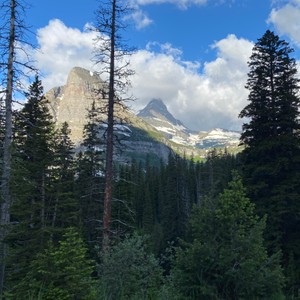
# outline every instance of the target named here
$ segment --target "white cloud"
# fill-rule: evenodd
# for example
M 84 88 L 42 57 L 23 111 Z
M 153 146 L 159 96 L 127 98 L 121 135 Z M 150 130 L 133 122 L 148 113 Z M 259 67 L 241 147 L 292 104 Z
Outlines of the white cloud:
M 280 35 L 285 35 L 289 37 L 299 48 L 300 46 L 300 0 L 289 0 L 286 4 L 282 6 L 278 6 L 277 8 L 273 8 L 268 19 L 268 22 L 273 24 Z
M 238 115 L 241 110 L 246 104 L 247 96 L 247 92 L 244 87 L 247 79 L 247 62 L 250 56 L 253 44 L 247 40 L 239 39 L 235 35 L 230 35 L 226 38 L 217 42 L 212 46 L 218 50 L 218 57 L 214 61 L 205 63 L 201 74 L 196 68 L 188 68 L 184 62 L 180 61 L 178 56 L 175 56 L 169 53 L 159 53 L 151 52 L 150 49 L 138 52 L 132 59 L 133 68 L 137 71 L 132 81 L 135 95 L 139 100 L 135 105 L 138 108 L 142 108 L 147 102 L 153 98 L 161 98 L 174 116 L 182 121 L 189 127 L 193 129 L 208 129 L 213 127 L 234 128 L 240 128 L 241 120 L 238 120 Z
M 246 105 L 247 93 L 244 87 L 247 76 L 247 61 L 251 53 L 252 43 L 243 39 L 238 39 L 235 35 L 230 35 L 211 46 L 217 51 L 217 58 L 213 61 L 204 63 L 201 72 L 199 62 L 183 61 L 181 57 L 181 50 L 174 48 L 169 44 L 160 45 L 154 44 L 155 52 L 153 48 L 153 44 L 149 44 L 147 49 L 140 50 L 131 57 L 131 66 L 136 72 L 132 79 L 132 93 L 138 99 L 134 102 L 130 103 L 135 110 L 141 109 L 153 98 L 161 98 L 166 104 L 172 114 L 192 129 L 204 130 L 216 127 L 221 127 L 231 129 L 237 129 L 241 122 L 237 117 L 241 109 Z M 38 66 L 45 75 L 43 82 L 46 91 L 52 87 L 65 84 L 68 73 L 72 67 L 79 66 L 91 69 L 93 65 L 91 61 L 93 46 L 94 33 L 66 27 L 60 20 L 53 20 L 45 27 L 39 30 L 39 42 L 41 50 L 36 55 Z
M 47 26 L 38 30 L 37 35 L 40 48 L 35 54 L 38 69 L 42 71 L 42 75 L 44 75 L 43 84 L 46 90 L 54 86 L 62 85 L 66 81 L 66 77 L 69 70 L 75 66 L 79 66 L 91 69 L 93 65 L 92 60 L 92 51 L 95 37 L 95 33 L 91 31 L 81 31 L 78 29 L 66 27 L 64 23 L 56 19 L 55 20 L 51 20 Z
M 133 20 L 134 23 L 136 28 L 139 30 L 148 26 L 152 23 L 153 23 L 153 20 L 152 20 L 148 17 L 146 13 L 137 7 L 132 14 L 128 15 L 126 19 L 130 19 Z

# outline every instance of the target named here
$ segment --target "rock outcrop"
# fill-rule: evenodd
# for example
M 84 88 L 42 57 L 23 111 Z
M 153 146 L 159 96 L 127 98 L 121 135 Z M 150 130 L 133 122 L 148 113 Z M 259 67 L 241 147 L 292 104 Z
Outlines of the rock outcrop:
M 87 117 L 88 109 L 90 109 L 93 102 L 95 100 L 96 107 L 104 108 L 107 103 L 107 101 L 98 96 L 97 91 L 105 89 L 105 84 L 98 75 L 79 67 L 75 67 L 70 71 L 66 85 L 53 88 L 46 93 L 46 97 L 50 104 L 50 110 L 55 120 L 57 126 L 60 126 L 63 122 L 67 122 L 71 131 L 70 137 L 77 147 L 83 139 L 83 131 L 84 125 L 88 122 Z M 137 156 L 143 159 L 149 154 L 160 159 L 166 160 L 170 152 L 170 148 L 162 142 L 164 138 L 156 129 L 123 106 L 115 105 L 115 115 L 117 120 L 122 120 L 122 125 L 116 125 L 115 133 L 121 136 L 123 146 L 121 157 L 116 159 L 126 162 Z M 105 121 L 106 115 L 102 113 L 101 119 Z M 155 138 L 150 137 L 155 135 Z
M 77 145 L 82 139 L 83 128 L 86 123 L 86 117 L 88 109 L 90 108 L 94 99 L 96 99 L 96 95 L 95 91 L 103 88 L 104 83 L 98 75 L 85 69 L 78 67 L 74 67 L 69 73 L 66 85 L 60 87 L 56 87 L 47 92 L 45 96 L 49 100 L 52 113 L 58 126 L 64 122 L 68 122 L 71 130 L 71 138 Z M 97 103 L 101 102 L 102 99 L 97 98 Z

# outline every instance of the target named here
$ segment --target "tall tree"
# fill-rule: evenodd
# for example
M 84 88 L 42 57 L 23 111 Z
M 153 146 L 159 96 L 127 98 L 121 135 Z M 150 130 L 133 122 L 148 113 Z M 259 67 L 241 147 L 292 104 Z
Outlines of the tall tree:
M 244 124 L 240 141 L 246 146 L 242 154 L 245 181 L 251 198 L 256 202 L 260 214 L 268 214 L 267 231 L 271 249 L 282 248 L 285 262 L 291 253 L 298 261 L 297 267 L 299 270 L 300 256 L 299 247 L 295 246 L 300 242 L 299 232 L 300 228 L 300 220 L 299 216 L 300 208 L 300 166 L 299 109 L 300 99 L 298 94 L 299 90 L 299 80 L 296 76 L 297 71 L 295 59 L 289 57 L 293 50 L 287 43 L 272 32 L 268 30 L 258 41 L 255 45 L 249 63 L 250 71 L 248 75 L 247 87 L 249 91 L 248 99 L 249 103 L 240 113 L 240 117 L 247 117 L 250 121 Z
M 22 110 L 17 113 L 16 120 L 16 132 L 14 138 L 14 148 L 16 149 L 13 162 L 12 183 L 11 189 L 14 200 L 11 210 L 11 218 L 15 225 L 11 227 L 8 237 L 11 247 L 11 261 L 9 277 L 15 279 L 22 276 L 26 270 L 27 264 L 34 253 L 42 249 L 46 242 L 47 237 L 49 237 L 49 228 L 51 224 L 52 208 L 49 204 L 50 202 L 50 195 L 49 190 L 54 156 L 53 155 L 53 149 L 54 123 L 48 109 L 47 102 L 43 95 L 43 88 L 40 80 L 37 76 L 34 81 L 30 86 L 27 95 L 27 101 Z
M 52 200 L 49 209 L 49 215 L 51 215 L 50 225 L 54 231 L 59 233 L 58 238 L 62 237 L 60 231 L 64 231 L 66 227 L 74 226 L 78 226 L 79 220 L 79 204 L 75 196 L 74 185 L 75 178 L 74 145 L 69 136 L 71 132 L 67 123 L 65 121 L 56 133 L 54 140 L 54 147 L 53 160 L 51 170 L 51 188 Z
M 81 222 L 84 230 L 84 234 L 89 246 L 91 246 L 90 249 L 95 249 L 95 243 L 99 241 L 100 236 L 101 221 L 103 210 L 103 190 L 104 182 L 103 178 L 104 170 L 104 159 L 105 161 L 103 131 L 100 127 L 99 111 L 96 107 L 95 102 L 93 102 L 91 107 L 88 111 L 87 116 L 88 123 L 84 126 L 83 135 L 84 139 L 81 145 L 83 151 L 78 154 L 77 165 L 76 191 L 80 204 L 80 208 Z
M 107 119 L 106 142 L 106 155 L 105 178 L 104 206 L 103 213 L 103 247 L 104 252 L 108 248 L 111 222 L 111 206 L 113 194 L 114 168 L 113 167 L 114 143 L 114 126 L 116 121 L 115 116 L 115 104 L 120 105 L 127 91 L 128 83 L 128 77 L 133 73 L 128 67 L 128 62 L 125 57 L 130 54 L 130 50 L 123 40 L 121 33 L 126 27 L 124 23 L 124 17 L 128 11 L 128 7 L 119 0 L 107 0 L 102 3 L 96 13 L 97 17 L 97 22 L 95 29 L 98 34 L 95 59 L 102 69 L 101 73 L 106 75 L 107 79 L 107 88 L 98 92 L 107 102 Z
M 187 177 L 184 175 L 187 169 L 186 161 L 177 155 L 170 154 L 169 157 L 168 164 L 166 168 L 166 181 L 165 192 L 163 201 L 162 206 L 162 223 L 164 232 L 164 236 L 167 241 L 176 241 L 178 237 L 183 238 L 186 230 L 187 221 L 190 210 L 190 202 L 187 195 Z
M 182 243 L 181 247 L 177 249 L 177 253 L 173 273 L 173 277 L 176 288 L 180 291 L 184 299 L 281 299 L 283 282 L 283 276 L 279 261 L 279 253 L 268 257 L 264 243 L 263 234 L 265 227 L 265 218 L 259 219 L 255 212 L 255 206 L 246 195 L 246 191 L 239 176 L 234 171 L 233 179 L 225 190 L 215 199 L 204 199 L 193 211 L 190 221 L 191 241 Z
M 0 296 L 1 298 L 3 288 L 5 265 L 4 261 L 6 256 L 7 247 L 4 242 L 5 237 L 7 233 L 7 226 L 10 222 L 10 217 L 11 195 L 9 186 L 11 175 L 11 147 L 13 131 L 12 126 L 12 110 L 13 94 L 17 91 L 20 86 L 22 74 L 24 76 L 24 69 L 32 69 L 28 61 L 23 61 L 17 57 L 17 49 L 21 50 L 20 45 L 26 43 L 25 32 L 29 30 L 24 21 L 24 16 L 26 9 L 25 3 L 21 0 L 2 0 L 0 6 L 2 20 L 0 26 L 0 51 L 1 55 L 0 68 L 3 77 L 1 77 L 1 85 L 4 86 L 3 92 L 5 100 L 5 129 L 3 147 L 3 162 L 1 182 L 1 194 L 0 237 Z

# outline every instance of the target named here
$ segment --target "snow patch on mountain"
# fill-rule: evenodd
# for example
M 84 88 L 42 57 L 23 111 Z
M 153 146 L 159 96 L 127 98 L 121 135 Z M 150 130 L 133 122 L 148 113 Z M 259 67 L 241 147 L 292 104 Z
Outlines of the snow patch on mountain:
M 231 131 L 219 128 L 215 128 L 207 132 L 203 131 L 196 132 L 192 131 L 185 126 L 170 113 L 161 99 L 154 99 L 143 109 L 139 112 L 138 116 L 142 118 L 171 141 L 179 145 L 190 146 L 203 149 L 215 147 L 238 146 L 239 143 L 240 133 L 235 131 Z

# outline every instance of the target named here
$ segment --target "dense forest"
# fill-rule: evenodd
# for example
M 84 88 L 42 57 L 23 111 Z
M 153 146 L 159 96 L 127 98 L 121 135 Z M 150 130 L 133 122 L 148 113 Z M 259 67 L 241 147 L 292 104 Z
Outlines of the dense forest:
M 1 98 L 0 122 L 1 156 L 1 198 L 0 263 L 1 299 L 90 299 L 300 299 L 300 162 L 299 83 L 295 61 L 291 56 L 293 49 L 269 29 L 255 44 L 250 58 L 247 87 L 249 91 L 248 104 L 240 113 L 240 118 L 246 118 L 241 137 L 242 152 L 233 156 L 224 149 L 211 149 L 205 160 L 200 161 L 170 153 L 168 161 L 133 160 L 124 164 L 113 161 L 111 174 L 107 174 L 107 145 L 108 136 L 102 134 L 99 117 L 101 113 L 95 104 L 86 112 L 88 121 L 84 128 L 84 139 L 79 147 L 71 142 L 68 123 L 57 128 L 49 109 L 40 78 L 36 76 L 26 92 L 26 102 L 20 110 L 12 110 L 11 102 L 15 82 L 13 58 L 6 52 L 8 59 L 3 68 L 7 73 L 5 96 Z M 12 13 L 19 1 L 11 0 L 12 6 L 6 6 Z M 9 35 L 15 42 L 18 36 L 12 36 L 14 29 L 10 27 Z M 112 176 L 112 186 L 108 185 L 106 176 Z M 108 190 L 112 201 L 106 204 Z M 104 224 L 108 212 L 109 222 Z

